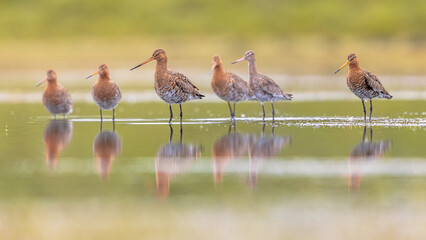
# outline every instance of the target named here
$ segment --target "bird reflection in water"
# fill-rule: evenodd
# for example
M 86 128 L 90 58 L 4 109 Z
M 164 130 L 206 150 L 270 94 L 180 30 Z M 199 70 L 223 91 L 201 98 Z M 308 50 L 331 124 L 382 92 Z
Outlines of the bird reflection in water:
M 61 120 L 57 119 L 53 119 L 47 124 L 45 128 L 43 137 L 45 145 L 45 151 L 46 163 L 51 170 L 55 169 L 57 164 L 58 158 L 59 153 L 63 150 L 72 139 L 73 131 L 73 126 L 71 121 L 64 119 Z
M 173 129 L 171 125 L 169 125 L 170 129 L 170 133 L 169 142 L 160 148 L 157 153 L 155 160 L 156 185 L 157 189 L 157 196 L 163 199 L 169 197 L 170 185 L 170 181 L 174 179 L 175 177 L 187 172 L 190 165 L 200 157 L 201 151 L 201 146 L 190 144 L 187 145 L 182 143 L 182 138 L 183 132 L 182 125 L 180 125 L 180 139 L 179 143 L 172 143 Z
M 259 171 L 261 167 L 265 161 L 279 155 L 283 148 L 289 145 L 292 141 L 292 136 L 276 136 L 274 133 L 275 124 L 272 125 L 272 131 L 271 135 L 265 135 L 265 125 L 264 123 L 260 137 L 256 135 L 251 135 L 249 143 L 249 183 L 250 187 L 255 188 L 257 184 L 257 180 Z
M 99 174 L 102 179 L 108 179 L 110 172 L 111 165 L 115 158 L 121 153 L 122 147 L 122 142 L 119 136 L 115 131 L 115 126 L 113 131 L 107 130 L 102 130 L 101 126 L 101 130 L 96 137 L 93 144 L 93 151 L 95 156 L 98 161 L 98 167 Z
M 360 188 L 362 169 L 372 160 L 380 159 L 385 153 L 385 152 L 391 148 L 391 140 L 372 142 L 373 134 L 373 130 L 370 126 L 370 139 L 366 139 L 366 131 L 368 127 L 364 126 L 362 141 L 357 145 L 355 147 L 350 154 L 348 164 L 349 168 L 348 187 L 351 190 L 357 190 Z
M 212 148 L 213 169 L 214 179 L 215 184 L 221 184 L 223 180 L 224 170 L 227 164 L 233 160 L 237 160 L 244 157 L 248 151 L 249 141 L 250 135 L 246 134 L 237 133 L 235 123 L 229 126 L 228 133 L 215 141 Z M 233 132 L 231 130 L 233 125 Z

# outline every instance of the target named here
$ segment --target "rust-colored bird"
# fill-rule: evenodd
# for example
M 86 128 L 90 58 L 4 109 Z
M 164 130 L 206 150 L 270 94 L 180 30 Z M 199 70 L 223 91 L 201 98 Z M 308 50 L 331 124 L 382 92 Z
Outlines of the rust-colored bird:
M 204 98 L 205 96 L 200 93 L 198 88 L 184 75 L 178 72 L 167 69 L 167 57 L 165 51 L 162 49 L 156 49 L 150 58 L 138 65 L 129 70 L 133 70 L 153 60 L 157 61 L 156 65 L 156 69 L 154 77 L 155 81 L 154 87 L 157 94 L 162 100 L 169 104 L 170 115 L 169 124 L 173 117 L 173 114 L 171 104 L 179 104 L 180 108 L 180 120 L 182 123 L 182 116 L 183 116 L 181 104 L 187 101 Z
M 66 146 L 71 140 L 73 133 L 73 126 L 71 121 L 64 119 L 60 120 L 52 119 L 46 126 L 44 131 L 43 138 L 45 145 L 45 152 L 46 162 L 48 166 L 51 170 L 55 169 L 58 159 L 59 154 Z
M 231 63 L 233 64 L 245 60 L 248 62 L 249 74 L 250 79 L 249 80 L 249 84 L 251 91 L 257 99 L 261 102 L 263 113 L 263 120 L 265 116 L 264 102 L 271 102 L 273 119 L 275 115 L 275 112 L 273 103 L 276 101 L 285 100 L 292 100 L 292 94 L 284 93 L 276 83 L 269 77 L 258 72 L 256 65 L 255 55 L 253 51 L 247 51 L 243 57 Z
M 170 135 L 169 142 L 158 150 L 155 160 L 156 185 L 157 189 L 157 193 L 158 197 L 163 198 L 167 198 L 169 194 L 170 188 L 170 181 L 177 176 L 184 174 L 192 164 L 195 161 L 199 158 L 201 150 L 201 146 L 191 145 L 187 145 L 182 143 L 182 127 L 181 130 L 181 137 L 179 143 L 172 143 L 173 129 L 170 125 Z
M 236 102 L 239 102 L 249 100 L 256 100 L 250 89 L 249 84 L 242 79 L 242 78 L 235 74 L 224 70 L 222 62 L 220 56 L 214 56 L 213 58 L 211 72 L 212 73 L 211 86 L 216 95 L 223 100 L 227 102 L 230 112 L 231 119 L 235 119 L 235 112 Z M 234 106 L 234 109 L 232 109 L 230 102 L 233 102 Z
M 370 139 L 366 141 L 366 126 L 364 126 L 364 130 L 362 140 L 358 145 L 356 145 L 350 154 L 349 161 L 349 169 L 350 173 L 348 179 L 348 188 L 351 190 L 357 190 L 360 188 L 362 173 L 362 168 L 370 161 L 379 159 L 390 149 L 392 144 L 391 141 L 383 141 L 373 142 L 372 139 L 373 131 L 370 127 Z
M 103 119 L 102 114 L 102 110 L 113 110 L 113 116 L 112 118 L 115 122 L 115 109 L 122 97 L 120 90 L 118 86 L 115 82 L 111 81 L 109 74 L 109 68 L 105 64 L 99 65 L 99 70 L 85 78 L 87 79 L 95 75 L 99 74 L 99 77 L 97 81 L 94 85 L 92 89 L 92 96 L 94 101 L 100 109 L 100 114 L 101 122 Z
M 98 161 L 98 170 L 100 175 L 102 179 L 107 179 L 109 175 L 111 165 L 115 158 L 120 154 L 122 147 L 122 142 L 120 138 L 116 132 L 112 131 L 101 131 L 97 136 L 94 141 L 93 146 L 93 152 Z
M 385 89 L 377 77 L 370 72 L 366 70 L 361 68 L 357 56 L 353 53 L 348 55 L 346 63 L 341 66 L 335 73 L 335 74 L 347 65 L 349 65 L 349 69 L 346 80 L 347 84 L 349 88 L 355 95 L 361 99 L 363 107 L 364 115 L 364 122 L 366 122 L 366 110 L 365 106 L 364 101 L 370 100 L 370 114 L 369 119 L 370 123 L 373 109 L 372 100 L 374 98 L 384 98 L 391 99 L 392 97 Z
M 48 83 L 44 91 L 43 96 L 43 103 L 47 110 L 53 115 L 56 120 L 56 114 L 63 114 L 63 118 L 67 114 L 71 113 L 73 109 L 72 108 L 72 101 L 70 93 L 61 85 L 57 81 L 57 76 L 55 70 L 47 70 L 46 78 L 41 81 L 36 85 L 37 87 L 47 81 Z
M 215 184 L 220 184 L 223 180 L 224 170 L 226 165 L 230 162 L 237 159 L 241 158 L 248 153 L 248 149 L 250 136 L 248 134 L 244 134 L 236 133 L 234 127 L 234 132 L 231 132 L 231 125 L 229 129 L 227 135 L 223 136 L 214 142 L 211 153 L 212 155 L 214 180 Z

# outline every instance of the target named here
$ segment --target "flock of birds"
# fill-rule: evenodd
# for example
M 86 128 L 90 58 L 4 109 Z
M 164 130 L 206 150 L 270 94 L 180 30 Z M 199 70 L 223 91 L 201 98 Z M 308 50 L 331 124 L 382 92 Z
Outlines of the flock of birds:
M 250 100 L 256 100 L 260 102 L 263 110 L 263 119 L 265 119 L 264 102 L 270 102 L 272 107 L 272 114 L 273 120 L 275 115 L 274 102 L 284 100 L 289 100 L 293 98 L 292 94 L 286 93 L 269 77 L 257 71 L 255 55 L 253 51 L 247 51 L 242 58 L 235 60 L 232 64 L 243 61 L 248 61 L 249 79 L 248 83 L 234 73 L 225 71 L 220 56 L 213 56 L 211 72 L 212 73 L 211 86 L 216 95 L 228 103 L 231 119 L 235 121 L 235 103 Z M 170 114 L 169 124 L 173 117 L 172 104 L 180 104 L 180 119 L 182 123 L 182 103 L 197 99 L 202 99 L 204 95 L 200 91 L 185 75 L 167 68 L 167 57 L 164 49 L 156 49 L 150 58 L 131 69 L 133 70 L 151 61 L 156 60 L 156 68 L 154 78 L 154 85 L 157 95 L 165 102 L 169 104 Z M 372 103 L 372 98 L 384 98 L 391 99 L 392 97 L 385 89 L 377 77 L 370 72 L 361 68 L 357 56 L 352 53 L 347 57 L 347 61 L 336 71 L 336 73 L 349 64 L 349 69 L 346 80 L 348 87 L 362 102 L 364 113 L 364 121 L 367 121 L 364 101 L 370 100 L 370 114 L 369 119 L 371 123 Z M 113 110 L 113 122 L 115 118 L 115 109 L 121 99 L 122 95 L 117 84 L 110 79 L 108 67 L 103 63 L 96 72 L 90 75 L 86 79 L 98 75 L 98 80 L 94 85 L 92 91 L 93 100 L 100 109 L 100 117 L 102 122 L 102 110 Z M 57 77 L 55 71 L 49 70 L 44 80 L 37 84 L 38 86 L 47 81 L 48 83 L 43 95 L 43 102 L 45 106 L 54 116 L 61 114 L 65 115 L 72 112 L 72 101 L 70 93 L 62 86 L 57 83 Z

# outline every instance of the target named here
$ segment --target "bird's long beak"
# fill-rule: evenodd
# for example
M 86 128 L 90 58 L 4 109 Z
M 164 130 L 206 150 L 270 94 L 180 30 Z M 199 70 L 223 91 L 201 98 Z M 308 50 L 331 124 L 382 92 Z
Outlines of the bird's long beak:
M 336 74 L 338 72 L 347 65 L 349 64 L 349 60 L 347 60 L 346 63 L 341 66 L 338 70 L 334 72 Z
M 145 61 L 138 65 L 130 69 L 130 71 L 135 69 L 155 59 L 154 58 L 153 56 L 151 57 Z
M 99 72 L 99 70 L 94 73 L 85 78 L 86 79 L 88 79 L 93 76 L 98 74 Z
M 47 76 L 46 78 L 42 80 L 38 83 L 37 82 L 36 87 L 40 86 L 41 85 L 45 82 L 47 81 Z
M 234 63 L 240 62 L 246 59 L 244 58 L 246 57 L 243 57 L 239 59 L 232 62 L 231 64 L 236 64 Z

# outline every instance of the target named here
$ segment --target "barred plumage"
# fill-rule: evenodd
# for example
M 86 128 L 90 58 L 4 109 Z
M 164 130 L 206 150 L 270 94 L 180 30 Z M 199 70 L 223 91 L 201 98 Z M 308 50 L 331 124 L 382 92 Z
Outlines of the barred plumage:
M 366 111 L 364 101 L 369 100 L 370 102 L 370 115 L 369 119 L 371 123 L 372 107 L 372 98 L 382 98 L 391 99 L 393 96 L 388 93 L 379 80 L 377 76 L 366 70 L 361 68 L 357 56 L 353 53 L 348 55 L 346 63 L 341 66 L 335 73 L 339 72 L 341 69 L 347 65 L 349 65 L 349 70 L 346 79 L 347 85 L 354 94 L 361 99 L 363 105 L 364 115 L 364 120 L 366 123 Z
M 154 87 L 157 94 L 161 99 L 169 104 L 170 114 L 169 124 L 173 117 L 173 114 L 171 104 L 180 104 L 180 119 L 182 122 L 182 116 L 183 116 L 181 104 L 187 101 L 197 99 L 201 99 L 205 96 L 200 93 L 198 88 L 184 75 L 180 73 L 172 71 L 167 69 L 167 57 L 165 51 L 162 49 L 156 49 L 151 57 L 145 61 L 129 70 L 133 70 L 153 60 L 157 60 L 156 66 Z

